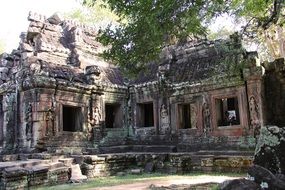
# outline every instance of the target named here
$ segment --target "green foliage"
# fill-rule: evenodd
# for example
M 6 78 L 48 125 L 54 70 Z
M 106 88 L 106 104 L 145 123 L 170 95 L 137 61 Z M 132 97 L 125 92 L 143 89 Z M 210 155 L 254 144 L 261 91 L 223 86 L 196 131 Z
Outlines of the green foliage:
M 101 30 L 99 40 L 102 44 L 107 46 L 111 45 L 111 48 L 107 49 L 103 54 L 104 58 L 111 60 L 116 64 L 118 64 L 124 69 L 130 73 L 136 73 L 145 67 L 145 63 L 156 60 L 157 59 L 162 47 L 184 40 L 191 34 L 194 36 L 206 36 L 206 29 L 202 24 L 202 22 L 211 17 L 222 12 L 222 1 L 202 1 L 204 0 L 195 1 L 149 0 L 124 1 L 122 0 L 105 0 L 104 2 L 108 3 L 112 11 L 117 14 L 120 18 L 128 21 L 127 23 L 115 26 L 116 27 L 110 25 L 106 30 Z M 211 10 L 211 12 L 206 10 Z
M 85 23 L 86 24 L 104 28 L 105 27 L 110 23 L 116 23 L 119 19 L 119 17 L 113 13 L 111 11 L 106 3 L 105 3 L 101 0 L 96 0 L 96 2 L 92 2 L 91 0 L 87 0 L 85 4 L 85 6 L 75 9 L 70 12 L 69 12 L 64 15 L 66 18 L 71 19 L 77 20 L 81 23 Z
M 228 13 L 235 16 L 237 19 L 242 17 L 248 21 L 243 32 L 248 34 L 257 31 L 258 28 L 266 29 L 272 24 L 280 23 L 280 14 L 283 9 L 284 0 L 231 0 L 227 1 L 217 0 L 210 1 L 206 0 L 194 0 L 196 1 L 182 0 L 177 1 L 168 0 L 101 0 L 108 5 L 112 12 L 119 16 L 120 21 L 125 20 L 119 25 L 109 25 L 106 29 L 100 30 L 98 40 L 104 45 L 111 48 L 105 50 L 102 56 L 107 59 L 120 66 L 125 72 L 135 74 L 145 68 L 146 64 L 152 61 L 157 61 L 161 48 L 170 44 L 182 42 L 191 37 L 203 37 L 207 34 L 206 25 L 211 22 L 213 18 L 224 13 Z M 97 0 L 85 0 L 85 4 L 92 6 L 96 4 Z

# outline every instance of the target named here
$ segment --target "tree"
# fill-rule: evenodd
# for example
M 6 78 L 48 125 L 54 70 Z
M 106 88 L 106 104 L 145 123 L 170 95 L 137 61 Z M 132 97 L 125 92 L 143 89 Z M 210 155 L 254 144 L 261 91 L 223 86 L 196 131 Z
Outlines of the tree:
M 71 11 L 72 12 L 65 13 L 64 17 L 70 19 L 78 20 L 81 23 L 83 23 L 94 26 L 98 28 L 102 28 L 102 29 L 106 28 L 108 24 L 112 23 L 114 24 L 118 24 L 119 17 L 111 11 L 108 7 L 106 3 L 105 3 L 101 0 L 96 0 L 96 2 L 92 2 L 91 0 L 86 0 L 85 2 L 85 6 L 80 7 Z
M 179 0 L 175 1 L 171 0 L 103 0 L 115 14 L 117 14 L 121 20 L 126 20 L 128 21 L 115 26 L 111 25 L 100 31 L 98 39 L 103 45 L 110 46 L 102 55 L 105 58 L 120 66 L 125 71 L 129 73 L 136 73 L 145 67 L 146 63 L 157 59 L 162 47 L 175 43 L 183 42 L 186 38 L 205 37 L 207 33 L 206 31 L 207 24 L 214 18 L 224 13 L 228 13 L 237 19 L 244 18 L 245 24 L 242 34 L 252 38 L 257 36 L 259 30 L 267 30 L 270 26 L 283 23 L 282 15 L 284 11 L 284 0 L 230 0 L 226 1 L 220 0 L 215 0 L 211 1 L 205 0 Z

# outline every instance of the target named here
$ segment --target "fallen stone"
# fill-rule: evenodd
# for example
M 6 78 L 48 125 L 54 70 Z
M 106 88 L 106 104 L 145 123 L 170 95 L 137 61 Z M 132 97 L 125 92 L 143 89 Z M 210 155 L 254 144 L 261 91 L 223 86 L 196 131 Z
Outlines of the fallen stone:
M 127 174 L 124 172 L 119 172 L 115 175 L 118 176 L 125 176 Z
M 261 190 L 261 186 L 253 181 L 252 181 L 245 179 L 236 179 L 234 180 L 228 180 L 220 184 L 219 187 L 220 190 L 252 190 Z
M 142 174 L 142 170 L 140 169 L 131 169 L 130 172 L 130 174 L 137 175 Z
M 83 175 L 82 174 L 79 164 L 75 164 L 77 165 L 72 165 L 71 168 L 71 176 L 70 181 L 74 183 L 80 183 L 87 180 L 87 176 Z
M 280 175 L 275 176 L 272 172 L 261 166 L 255 165 L 251 167 L 248 172 L 249 175 L 254 178 L 254 181 L 258 184 L 264 183 L 265 182 L 267 183 L 269 188 L 267 189 L 284 190 L 285 188 L 285 181 L 283 181 L 284 176 L 278 176 Z
M 150 173 L 154 171 L 154 163 L 152 162 L 148 162 L 148 164 L 147 162 L 144 169 L 146 173 L 147 172 Z

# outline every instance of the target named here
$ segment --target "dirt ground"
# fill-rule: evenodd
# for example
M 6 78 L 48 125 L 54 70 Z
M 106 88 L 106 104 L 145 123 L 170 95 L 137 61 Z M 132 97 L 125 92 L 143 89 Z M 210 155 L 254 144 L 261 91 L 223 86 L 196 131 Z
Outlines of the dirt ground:
M 130 184 L 117 185 L 113 186 L 96 188 L 88 189 L 91 190 L 137 190 L 164 189 L 187 189 L 187 187 L 191 187 L 191 185 L 209 183 L 221 183 L 226 180 L 230 180 L 238 178 L 238 177 L 217 176 L 213 176 L 204 175 L 200 176 L 197 176 L 193 177 L 185 176 L 174 177 L 173 179 L 168 177 L 168 178 L 163 179 L 163 178 L 160 179 L 148 180 L 140 182 L 137 182 Z M 205 188 L 196 188 L 202 190 L 208 190 L 207 185 L 205 185 Z M 162 186 L 166 188 L 159 188 L 157 187 L 162 187 Z

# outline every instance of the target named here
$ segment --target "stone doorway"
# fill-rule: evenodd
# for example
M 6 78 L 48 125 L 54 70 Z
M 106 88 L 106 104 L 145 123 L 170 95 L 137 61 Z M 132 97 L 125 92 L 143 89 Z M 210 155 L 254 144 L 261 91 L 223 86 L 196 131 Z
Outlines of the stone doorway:
M 178 106 L 179 118 L 179 128 L 182 129 L 187 129 L 191 128 L 191 113 L 190 104 L 182 104 Z
M 82 111 L 81 107 L 69 106 L 64 105 L 63 108 L 63 127 L 63 131 L 72 132 L 78 132 L 82 131 L 82 122 L 83 120 Z
M 121 110 L 120 107 L 121 107 L 120 104 L 106 104 L 105 107 L 105 124 L 106 128 L 117 128 L 121 127 L 122 123 L 121 124 L 122 118 L 119 116 L 121 115 L 120 110 Z
M 138 104 L 139 112 L 137 119 L 138 117 L 138 123 L 140 127 L 153 127 L 154 125 L 154 116 L 153 103 L 151 102 L 149 103 L 144 103 Z

